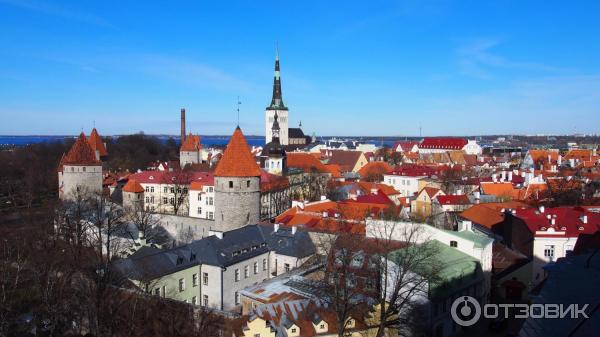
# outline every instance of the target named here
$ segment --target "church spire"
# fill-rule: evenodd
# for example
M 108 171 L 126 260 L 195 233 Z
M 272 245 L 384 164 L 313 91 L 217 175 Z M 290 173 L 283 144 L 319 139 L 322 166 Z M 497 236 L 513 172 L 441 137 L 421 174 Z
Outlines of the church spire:
M 287 110 L 283 102 L 281 89 L 280 70 L 278 47 L 276 47 L 275 66 L 274 79 L 273 88 L 272 101 L 269 107 L 266 108 L 269 110 Z
M 272 140 L 275 142 L 279 143 L 280 129 L 277 112 L 275 112 L 274 117 L 274 121 L 272 127 Z

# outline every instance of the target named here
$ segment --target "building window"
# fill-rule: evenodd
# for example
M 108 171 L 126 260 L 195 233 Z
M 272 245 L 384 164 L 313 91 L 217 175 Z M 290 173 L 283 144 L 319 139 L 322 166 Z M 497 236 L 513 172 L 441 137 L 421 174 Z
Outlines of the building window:
M 249 266 L 245 266 L 244 269 L 244 277 L 247 278 L 249 277 Z
M 239 293 L 237 290 L 235 293 L 235 303 L 237 306 L 240 302 L 240 298 Z
M 192 303 L 193 305 L 197 305 L 197 298 L 198 297 L 194 296 L 192 298 Z
M 235 269 L 235 280 L 237 283 L 240 279 L 240 273 L 239 269 Z
M 544 255 L 545 257 L 550 259 L 551 261 L 554 257 L 555 251 L 555 246 L 553 245 L 546 245 L 544 249 Z
M 204 285 L 208 285 L 208 273 L 204 272 L 206 273 L 203 273 L 203 283 Z
M 250 185 L 250 180 L 247 180 L 247 186 L 249 189 Z
M 290 270 L 290 264 L 286 263 L 284 263 L 284 268 L 285 272 L 289 272 Z
M 154 292 L 154 295 L 159 296 L 160 296 L 160 288 L 156 288 Z
M 175 188 L 173 187 L 171 187 L 170 190 L 171 193 L 175 193 Z
M 263 259 L 262 265 L 263 267 L 263 271 L 266 271 L 267 269 L 267 259 Z
M 207 295 L 203 295 L 203 304 L 206 308 L 208 305 L 208 297 Z
M 163 190 L 165 194 L 166 193 L 168 192 L 168 188 L 165 186 Z
M 167 197 L 163 197 L 163 204 L 167 204 L 168 202 L 168 198 Z
M 213 198 L 214 197 L 211 197 L 208 199 L 209 205 L 213 205 L 213 201 L 214 203 Z
M 199 274 L 195 273 L 193 275 L 193 285 L 195 288 L 198 284 L 198 275 Z
M 233 181 L 229 181 L 229 188 L 233 188 Z
M 209 219 L 212 219 L 210 220 L 214 219 L 214 213 L 213 212 L 209 212 Z
M 450 246 L 453 247 L 457 247 L 457 241 L 450 241 Z
M 202 200 L 202 196 L 201 193 L 198 193 L 198 201 L 201 201 Z
M 185 290 L 185 281 L 182 277 L 182 279 L 179 279 L 179 291 L 181 292 Z
M 154 186 L 150 187 L 150 192 L 153 193 L 154 191 L 154 187 L 152 187 Z
M 166 297 L 166 286 L 162 286 L 162 297 Z
M 213 192 L 213 188 L 211 185 L 208 189 L 208 192 L 211 193 Z
M 258 263 L 256 262 L 254 262 L 253 266 L 253 270 L 254 274 L 258 274 Z
M 145 192 L 149 192 L 149 188 L 147 185 L 145 188 Z

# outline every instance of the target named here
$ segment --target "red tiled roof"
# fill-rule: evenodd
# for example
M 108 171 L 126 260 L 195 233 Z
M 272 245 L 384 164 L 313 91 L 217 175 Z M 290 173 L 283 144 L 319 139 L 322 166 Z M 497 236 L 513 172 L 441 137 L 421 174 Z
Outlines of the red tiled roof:
M 465 138 L 445 137 L 425 137 L 419 146 L 420 149 L 439 149 L 456 150 L 460 150 L 469 142 Z
M 470 202 L 469 198 L 465 195 L 440 195 L 436 197 L 436 198 L 441 205 L 466 205 L 470 204 Z
M 191 184 L 195 182 L 199 182 L 208 186 L 214 185 L 214 178 L 213 173 L 192 171 L 144 171 L 130 175 L 130 179 L 134 179 L 141 184 L 172 184 L 174 180 L 178 184 Z
M 144 188 L 134 179 L 129 179 L 129 180 L 125 186 L 123 187 L 123 191 L 126 192 L 136 193 L 140 193 L 144 192 Z
M 411 151 L 414 146 L 417 145 L 417 149 L 418 149 L 419 143 L 415 141 L 407 141 L 403 142 L 396 142 L 393 147 L 396 151 L 406 152 Z
M 390 173 L 394 175 L 415 177 L 424 176 L 430 176 L 439 174 L 439 169 L 430 167 L 431 166 L 419 165 L 410 164 L 406 165 L 401 165 L 397 167 Z
M 108 153 L 96 128 L 93 128 L 88 140 L 90 144 L 90 145 L 94 151 L 98 151 L 101 157 L 109 155 L 108 154 Z
M 279 190 L 284 189 L 290 186 L 288 178 L 284 176 L 280 176 L 269 173 L 261 169 L 261 180 L 260 182 L 261 192 L 265 192 Z
M 191 151 L 189 152 L 197 151 L 201 150 L 202 146 L 201 145 L 200 135 L 193 135 L 190 133 L 185 139 L 183 143 L 180 148 L 180 151 Z
M 96 159 L 96 156 L 94 151 L 90 145 L 83 132 L 82 132 L 66 155 L 65 155 L 61 161 L 61 165 L 78 165 L 83 166 L 87 165 L 94 166 L 101 165 L 100 161 Z
M 524 220 L 530 231 L 539 237 L 577 237 L 581 234 L 592 234 L 596 232 L 600 229 L 600 213 L 590 211 L 582 207 L 563 206 L 552 208 L 546 208 L 543 213 L 537 209 L 533 209 L 517 210 L 514 216 Z M 584 216 L 588 217 L 584 222 Z M 564 232 L 562 235 L 556 232 Z M 543 233 L 535 233 L 539 231 Z M 551 223 L 554 219 L 554 224 Z
M 240 128 L 237 127 L 232 136 L 224 152 L 223 156 L 219 162 L 215 171 L 214 175 L 218 177 L 258 177 L 261 175 L 261 171 L 250 151 L 246 140 Z
M 437 193 L 441 192 L 441 190 L 437 188 L 428 186 L 426 187 L 424 187 L 421 192 L 425 192 L 429 197 L 431 200 Z

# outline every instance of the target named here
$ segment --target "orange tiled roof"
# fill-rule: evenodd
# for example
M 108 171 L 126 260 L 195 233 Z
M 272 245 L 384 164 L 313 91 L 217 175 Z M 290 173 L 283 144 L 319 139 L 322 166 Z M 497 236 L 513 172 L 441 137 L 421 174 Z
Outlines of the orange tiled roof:
M 316 157 L 309 153 L 295 152 L 291 152 L 287 154 L 287 161 L 288 167 L 292 167 L 302 169 L 304 172 L 309 173 L 315 171 L 321 173 L 331 173 L 324 164 L 319 161 Z
M 370 175 L 381 175 L 386 174 L 392 171 L 394 169 L 386 162 L 374 161 L 376 162 L 369 162 L 358 171 L 361 177 L 366 177 Z
M 514 198 L 518 196 L 518 190 L 516 190 L 511 182 L 483 182 L 480 184 L 483 194 L 492 195 L 499 197 L 507 197 Z
M 333 164 L 326 164 L 328 165 L 324 165 L 326 169 L 330 173 L 331 173 L 333 178 L 340 178 L 342 177 L 341 173 L 341 169 L 339 165 Z
M 549 155 L 552 162 L 556 162 L 558 159 L 559 154 L 557 151 L 541 150 L 529 150 L 529 154 L 531 157 L 534 163 L 538 162 L 539 161 L 546 163 L 548 163 L 548 157 Z
M 516 201 L 508 201 L 510 202 L 494 203 L 486 203 L 474 205 L 459 214 L 460 216 L 477 224 L 479 224 L 489 229 L 493 226 L 503 221 L 504 217 L 500 210 L 505 209 L 516 209 L 529 208 L 530 206 L 524 203 Z
M 140 193 L 144 192 L 144 188 L 134 179 L 130 179 L 127 183 L 123 188 L 123 191 L 126 192 L 136 193 Z
M 226 177 L 258 177 L 261 175 L 261 171 L 250 151 L 246 140 L 240 128 L 237 127 L 232 136 L 214 173 L 215 176 Z
M 102 165 L 100 161 L 96 159 L 96 156 L 94 151 L 90 145 L 84 133 L 82 132 L 66 155 L 65 155 L 61 161 L 61 165 L 89 165 L 93 166 L 98 165 Z
M 185 139 L 183 143 L 180 148 L 180 151 L 198 151 L 201 149 L 201 145 L 200 136 L 198 135 L 193 135 L 190 133 Z
M 94 151 L 98 151 L 101 157 L 109 155 L 108 154 L 108 153 L 96 128 L 93 128 L 93 129 L 88 139 L 90 145 Z
M 381 183 L 377 183 L 361 181 L 359 182 L 358 183 L 359 187 L 366 193 L 371 193 L 371 191 L 375 189 L 378 190 L 382 191 L 385 195 L 390 196 L 397 195 L 401 193 L 395 189 L 391 186 L 386 184 Z
M 428 187 L 424 187 L 422 191 L 426 192 L 430 199 L 432 199 L 437 193 L 441 191 L 440 189 L 434 187 L 426 186 Z

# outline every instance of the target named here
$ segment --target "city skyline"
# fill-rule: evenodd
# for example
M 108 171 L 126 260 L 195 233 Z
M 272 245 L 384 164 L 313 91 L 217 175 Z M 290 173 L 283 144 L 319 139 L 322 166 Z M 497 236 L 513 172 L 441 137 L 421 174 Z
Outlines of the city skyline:
M 590 43 L 600 30 L 593 20 L 595 2 L 561 9 L 559 4 L 466 4 L 459 2 L 348 4 L 305 3 L 301 4 L 184 4 L 174 9 L 151 4 L 48 2 L 0 0 L 0 29 L 14 33 L 0 37 L 0 95 L 1 135 L 72 134 L 91 129 L 94 124 L 104 135 L 144 132 L 150 134 L 178 134 L 180 107 L 188 111 L 188 131 L 208 135 L 229 135 L 236 125 L 237 96 L 242 97 L 240 124 L 247 135 L 263 135 L 263 113 L 271 98 L 275 43 L 279 43 L 283 100 L 290 110 L 290 126 L 296 127 L 301 120 L 305 133 L 330 136 L 418 136 L 420 126 L 424 135 L 549 134 L 598 133 L 600 71 L 597 44 Z

